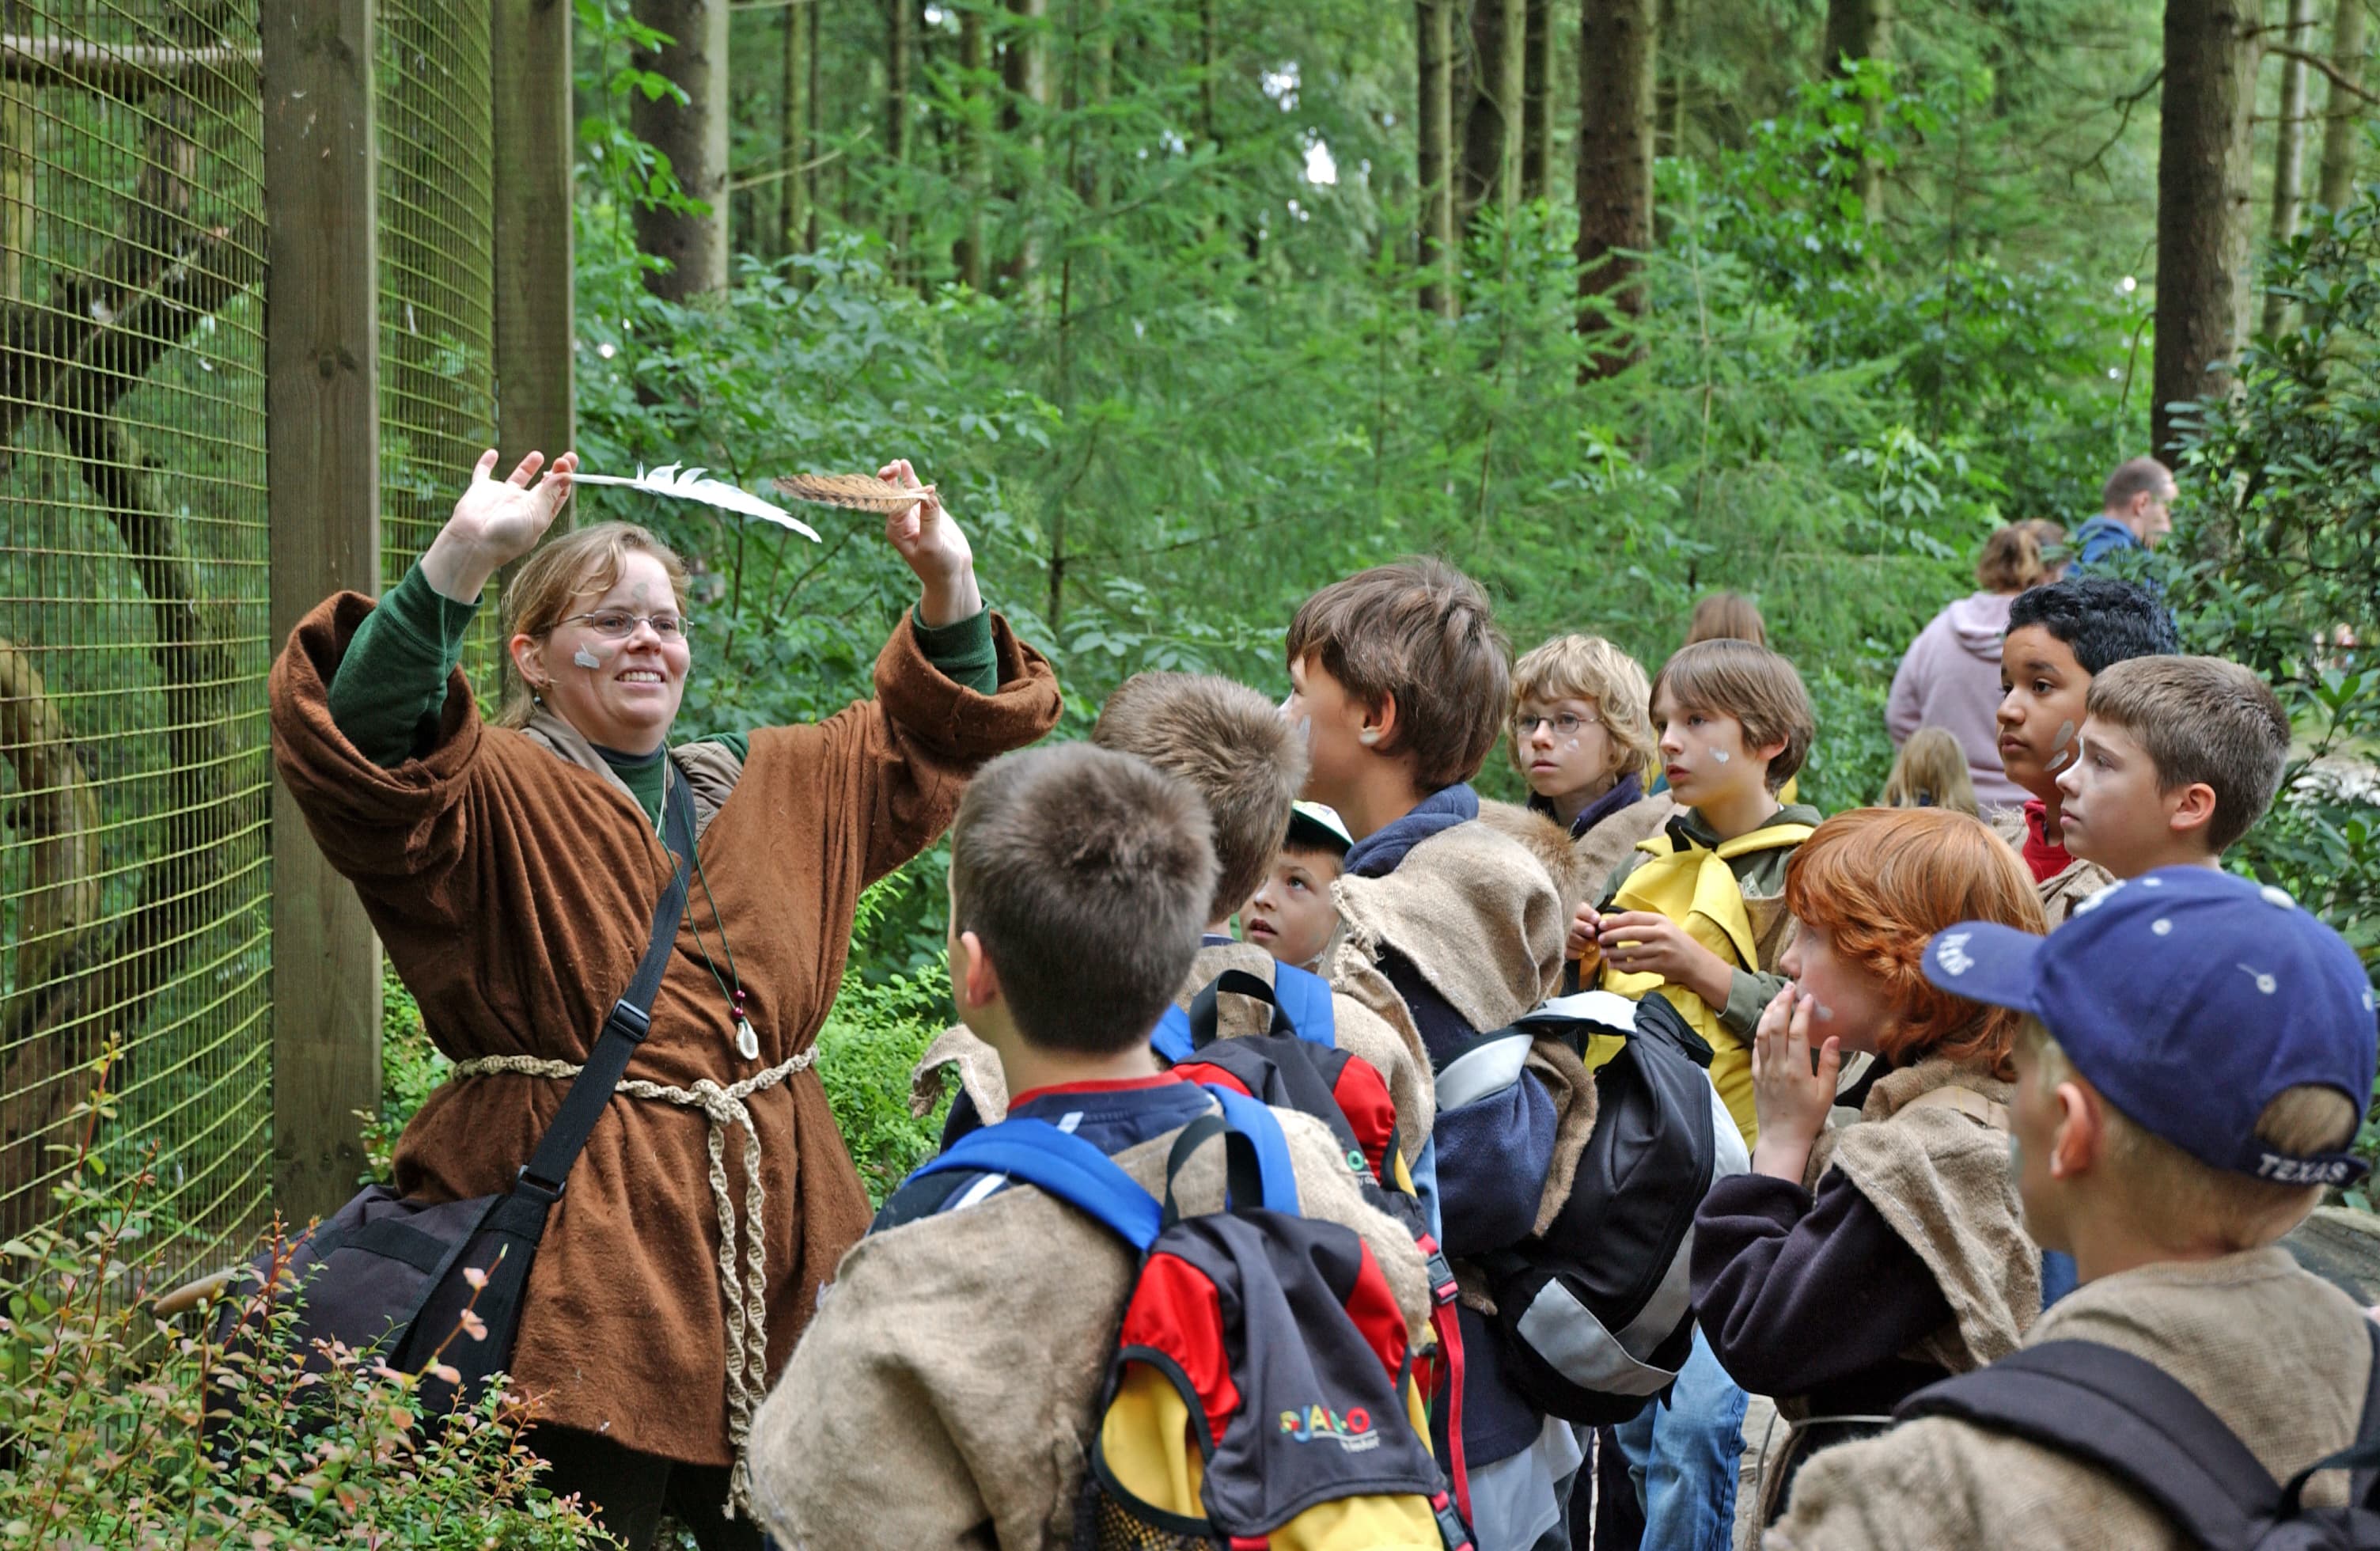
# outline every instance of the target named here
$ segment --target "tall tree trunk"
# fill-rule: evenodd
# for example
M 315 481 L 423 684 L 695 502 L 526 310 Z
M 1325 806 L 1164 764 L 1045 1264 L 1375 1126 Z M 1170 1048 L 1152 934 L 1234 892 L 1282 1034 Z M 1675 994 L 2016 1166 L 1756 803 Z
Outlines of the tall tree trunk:
M 812 0 L 799 8 L 807 15 L 807 79 L 806 105 L 808 130 L 807 147 L 813 150 L 822 143 L 824 122 L 822 81 L 822 3 Z M 820 238 L 820 182 L 815 168 L 807 184 L 808 217 L 804 237 L 804 248 L 815 252 Z
M 960 66 L 963 78 L 963 109 L 958 127 L 958 156 L 965 210 L 964 230 L 955 253 L 960 280 L 972 290 L 984 291 L 988 276 L 982 204 L 990 195 L 990 155 L 986 88 L 990 81 L 991 56 L 984 13 L 978 4 L 965 4 L 957 11 L 960 26 Z
M 2171 406 L 2228 392 L 2232 360 L 2245 312 L 2251 191 L 2249 123 L 2254 99 L 2258 15 L 2252 0 L 2166 0 L 2158 176 L 2157 261 L 2151 451 L 2170 454 L 2176 431 Z
M 806 13 L 816 10 L 816 0 L 807 6 L 790 7 L 783 12 L 783 74 L 781 91 L 780 151 L 782 162 L 780 209 L 782 251 L 788 254 L 806 250 L 808 246 L 810 174 L 805 168 L 809 153 L 807 104 L 808 88 L 808 39 L 809 18 Z
M 2334 211 L 2345 208 L 2352 197 L 2360 137 L 2358 98 L 2334 79 L 2327 92 L 2317 198 L 2322 204 Z M 2331 49 L 2332 64 L 2345 82 L 2361 87 L 2366 49 L 2366 0 L 2337 0 Z
M 1014 24 L 1004 51 L 1003 76 L 1008 99 L 1002 121 L 1013 136 L 1021 133 L 1022 160 L 1037 177 L 1039 174 L 1039 122 L 1050 101 L 1046 27 L 1047 0 L 1005 0 Z M 1022 285 L 1033 272 L 1037 258 L 1024 188 L 1020 182 L 1008 188 L 1009 203 L 1018 228 L 1010 255 L 1002 267 L 1002 277 L 1012 285 Z
M 1087 0 L 1087 39 L 1078 39 L 1078 47 L 1087 47 L 1087 68 L 1084 94 L 1092 108 L 1104 111 L 1111 103 L 1116 46 L 1112 15 L 1113 0 Z M 1078 190 L 1085 202 L 1094 210 L 1104 209 L 1109 201 L 1109 160 L 1105 153 L 1107 141 L 1103 114 L 1091 121 L 1095 135 L 1082 155 L 1077 178 Z
M 636 19 L 676 42 L 657 51 L 635 50 L 635 67 L 662 74 L 686 93 L 686 103 L 631 92 L 631 130 L 667 158 L 686 196 L 700 207 L 690 212 L 639 205 L 633 217 L 638 247 L 674 267 L 646 274 L 648 286 L 662 297 L 681 299 L 720 289 L 727 283 L 729 246 L 726 176 L 729 138 L 728 0 L 636 0 Z
M 1845 74 L 1845 60 L 1889 60 L 1893 0 L 1829 0 L 1825 31 L 1823 64 L 1826 74 Z M 1882 219 L 1881 170 L 1875 157 L 1863 157 L 1857 188 L 1865 219 L 1872 224 Z M 1865 129 L 1873 137 L 1882 127 L 1881 103 L 1870 102 L 1865 110 Z
M 1616 323 L 1625 325 L 1644 317 L 1646 306 L 1638 255 L 1651 245 L 1651 157 L 1655 0 L 1582 0 L 1579 71 L 1581 111 L 1577 163 L 1579 298 L 1576 327 L 1583 335 L 1598 335 Z M 1620 348 L 1597 348 L 1580 365 L 1582 382 L 1613 375 L 1636 357 L 1633 342 Z
M 1418 262 L 1425 275 L 1420 302 L 1425 309 L 1451 318 L 1458 311 L 1453 275 L 1456 257 L 1454 205 L 1454 167 L 1451 117 L 1452 18 L 1457 0 L 1415 0 L 1418 73 L 1417 170 L 1420 186 Z
M 1474 0 L 1471 18 L 1472 82 L 1463 130 L 1460 217 L 1466 227 L 1489 202 L 1508 213 L 1516 203 L 1524 110 L 1524 54 L 1526 40 L 1526 0 Z
M 2285 245 L 2297 234 L 2301 206 L 2309 71 L 2302 58 L 2284 56 L 2279 115 L 2276 126 L 2273 188 L 2269 238 L 2274 248 Z M 2289 48 L 2304 52 L 2313 42 L 2313 0 L 2290 0 L 2284 41 Z M 2287 301 L 2276 292 L 2267 292 L 2264 299 L 2259 331 L 2268 335 L 2277 333 L 2286 321 Z
M 1659 0 L 1656 24 L 1655 156 L 1675 157 L 1682 154 L 1682 132 L 1683 95 L 1680 82 L 1683 59 L 1687 0 Z
M 1551 23 L 1552 0 L 1526 0 L 1526 22 L 1524 116 L 1520 191 L 1523 200 L 1540 200 L 1549 196 L 1552 163 L 1554 97 L 1554 41 Z
M 892 204 L 884 226 L 896 271 L 905 273 L 916 267 L 907 250 L 909 191 L 904 176 L 911 158 L 911 97 L 912 64 L 916 42 L 916 0 L 883 0 L 886 20 L 886 82 L 884 139 L 887 155 L 893 167 Z

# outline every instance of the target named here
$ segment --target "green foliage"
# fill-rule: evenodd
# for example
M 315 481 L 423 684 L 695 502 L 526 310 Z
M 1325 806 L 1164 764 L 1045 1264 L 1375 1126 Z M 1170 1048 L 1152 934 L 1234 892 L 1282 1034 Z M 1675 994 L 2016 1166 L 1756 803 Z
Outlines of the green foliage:
M 418 1003 L 384 959 L 382 966 L 382 1095 L 378 1112 L 358 1112 L 368 1167 L 358 1184 L 393 1181 L 392 1155 L 397 1139 L 416 1111 L 451 1072 L 453 1064 L 430 1040 Z
M 947 1097 L 921 1117 L 910 1111 L 910 1072 L 929 1044 L 952 1022 L 947 965 L 939 957 L 914 974 L 893 974 L 876 983 L 848 978 L 818 1037 L 818 1069 L 838 1124 L 873 1203 L 879 1206 L 902 1179 L 938 1151 Z M 876 884 L 862 896 L 854 934 L 855 947 L 880 938 L 892 905 L 908 890 L 902 874 Z
M 0 1371 L 0 1546 L 47 1551 L 179 1551 L 188 1548 L 370 1547 L 390 1551 L 562 1551 L 609 1544 L 575 1502 L 557 1502 L 537 1479 L 543 1467 L 524 1445 L 525 1407 L 495 1387 L 481 1406 L 429 1420 L 416 1400 L 417 1379 L 337 1348 L 310 1375 L 293 1330 L 295 1299 L 284 1298 L 270 1316 L 252 1300 L 249 1344 L 230 1351 L 199 1326 L 178 1329 L 145 1310 L 164 1267 L 141 1244 L 157 1179 L 148 1167 L 111 1179 L 92 1170 L 94 1137 L 116 1117 L 103 1083 L 112 1057 L 97 1064 L 99 1089 L 74 1115 L 81 1150 L 59 1191 L 56 1220 L 1 1247 Z

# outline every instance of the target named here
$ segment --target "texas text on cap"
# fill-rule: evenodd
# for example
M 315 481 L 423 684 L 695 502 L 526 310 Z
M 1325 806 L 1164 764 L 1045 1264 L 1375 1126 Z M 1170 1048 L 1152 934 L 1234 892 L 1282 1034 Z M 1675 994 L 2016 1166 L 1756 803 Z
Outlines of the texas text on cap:
M 2265 1106 L 2286 1088 L 2308 1084 L 2337 1087 L 2362 1110 L 2370 1098 L 2376 1062 L 2373 986 L 2351 947 L 2281 890 L 2201 867 L 2170 867 L 2112 885 L 2089 900 L 2046 939 L 1989 922 L 1967 922 L 1934 937 L 1924 967 L 1935 986 L 1960 996 L 2031 1013 L 2049 1030 L 2078 1072 L 2134 1122 L 2211 1166 L 2283 1182 L 2335 1185 L 2362 1176 L 2368 1165 L 2345 1151 L 2297 1156 L 2277 1153 L 2254 1135 Z

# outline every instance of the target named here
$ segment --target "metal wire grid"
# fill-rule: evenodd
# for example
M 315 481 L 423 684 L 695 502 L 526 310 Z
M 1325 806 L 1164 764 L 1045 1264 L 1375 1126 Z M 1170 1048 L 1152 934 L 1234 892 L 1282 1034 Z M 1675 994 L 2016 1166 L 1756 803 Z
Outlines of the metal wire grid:
M 117 1119 L 104 1135 L 116 1169 L 154 1150 L 153 1232 L 177 1266 L 207 1259 L 259 1225 L 270 1193 L 270 950 L 266 673 L 269 661 L 263 358 L 261 128 L 254 0 L 0 0 L 0 1229 L 43 1219 L 81 1130 L 71 1112 L 91 1088 L 90 1062 L 116 1040 Z
M 478 455 L 494 442 L 494 395 L 492 359 L 493 230 L 492 108 L 489 98 L 491 28 L 487 0 L 381 0 L 377 65 L 382 358 L 382 570 L 384 585 L 394 585 L 439 530 Z M 465 667 L 483 695 L 493 691 L 495 610 L 484 610 L 467 641 Z

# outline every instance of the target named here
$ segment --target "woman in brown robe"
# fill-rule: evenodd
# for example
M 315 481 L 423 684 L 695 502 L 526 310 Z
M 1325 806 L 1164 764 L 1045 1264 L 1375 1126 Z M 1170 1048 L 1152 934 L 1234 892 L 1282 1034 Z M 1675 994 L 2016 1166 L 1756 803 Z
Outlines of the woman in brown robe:
M 395 1153 L 396 1185 L 408 1195 L 454 1200 L 506 1189 L 544 1130 L 642 952 L 673 862 L 656 833 L 665 786 L 681 781 L 693 799 L 698 833 L 689 900 L 645 1041 L 569 1179 L 540 1245 L 519 1327 L 512 1378 L 540 1407 L 532 1445 L 552 1463 L 555 1490 L 582 1492 L 629 1546 L 649 1545 L 663 1511 L 687 1523 L 707 1551 L 761 1544 L 743 1500 L 745 1431 L 844 1251 L 867 1228 L 868 1205 L 812 1065 L 813 1042 L 840 985 L 858 893 L 941 835 L 974 768 L 1049 731 L 1061 709 L 1052 670 L 981 604 L 966 538 L 904 461 L 882 471 L 921 495 L 885 520 L 886 538 L 917 576 L 922 592 L 876 660 L 874 696 L 822 721 L 667 746 L 691 660 L 677 559 L 645 530 L 616 522 L 579 530 L 536 551 L 504 594 L 505 637 L 522 688 L 496 726 L 483 722 L 455 661 L 481 590 L 500 567 L 529 552 L 568 496 L 572 454 L 537 481 L 538 454 L 498 481 L 492 451 L 422 561 L 380 603 L 350 591 L 324 600 L 299 624 L 273 671 L 271 702 L 275 758 L 316 840 L 357 892 L 436 1044 L 458 1067 L 408 1125 Z

